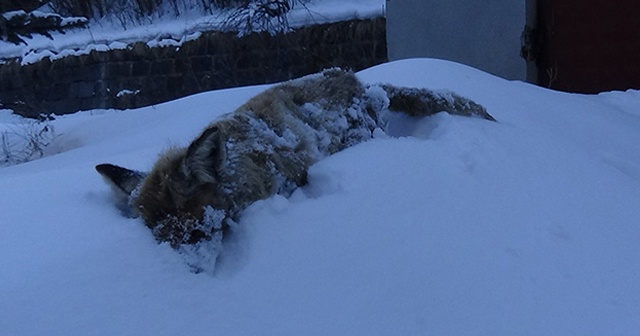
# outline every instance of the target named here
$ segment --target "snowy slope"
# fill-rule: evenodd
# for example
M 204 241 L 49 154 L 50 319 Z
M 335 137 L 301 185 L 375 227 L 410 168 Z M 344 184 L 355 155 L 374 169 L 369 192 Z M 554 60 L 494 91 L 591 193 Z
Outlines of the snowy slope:
M 128 111 L 93 111 L 60 117 L 52 123 L 60 135 L 47 158 L 0 170 L 0 335 L 576 335 L 636 335 L 640 329 L 640 243 L 640 108 L 640 91 L 582 95 L 559 93 L 519 82 L 509 82 L 468 67 L 444 61 L 420 59 L 387 64 L 358 73 L 363 81 L 452 90 L 482 103 L 499 122 L 439 115 L 412 122 L 399 122 L 395 132 L 401 137 L 379 138 L 335 155 L 311 167 L 309 184 L 287 199 L 278 196 L 255 204 L 244 213 L 239 231 L 226 246 L 215 275 L 192 274 L 171 248 L 157 244 L 140 219 L 123 218 L 113 206 L 108 188 L 93 169 L 96 163 L 109 162 L 146 170 L 164 148 L 187 144 L 213 117 L 233 109 L 266 86 L 209 92 L 152 107 Z

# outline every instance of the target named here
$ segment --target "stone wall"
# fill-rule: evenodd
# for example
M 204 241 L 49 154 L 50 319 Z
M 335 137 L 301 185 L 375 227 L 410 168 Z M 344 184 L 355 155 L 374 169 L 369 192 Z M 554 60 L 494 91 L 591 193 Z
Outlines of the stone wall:
M 206 32 L 198 39 L 184 43 L 180 46 L 150 48 L 146 43 L 140 42 L 121 50 L 95 51 L 85 55 L 67 57 L 53 61 L 45 59 L 37 63 L 22 66 L 15 60 L 0 64 L 0 105 L 24 116 L 36 117 L 42 114 L 62 114 L 97 108 L 112 108 L 125 109 L 151 105 L 208 90 L 281 81 L 316 72 L 328 67 L 337 66 L 357 70 L 385 62 L 387 57 L 385 18 L 357 20 L 301 28 L 289 33 L 272 36 L 266 33 L 257 33 L 239 38 L 234 33 Z

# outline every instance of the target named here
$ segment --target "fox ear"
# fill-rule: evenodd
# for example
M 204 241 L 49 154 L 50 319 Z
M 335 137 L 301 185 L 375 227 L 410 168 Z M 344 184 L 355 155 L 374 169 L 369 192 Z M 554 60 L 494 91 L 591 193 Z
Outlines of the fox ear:
M 218 127 L 213 126 L 205 130 L 202 135 L 192 142 L 188 148 L 182 166 L 182 168 L 185 175 L 194 177 L 199 183 L 210 183 L 216 181 L 217 172 L 220 170 L 226 157 L 225 146 L 222 137 L 221 132 Z
M 95 167 L 97 172 L 101 174 L 116 193 L 128 197 L 135 190 L 145 177 L 147 174 L 141 172 L 128 169 L 118 166 L 110 164 L 100 164 Z

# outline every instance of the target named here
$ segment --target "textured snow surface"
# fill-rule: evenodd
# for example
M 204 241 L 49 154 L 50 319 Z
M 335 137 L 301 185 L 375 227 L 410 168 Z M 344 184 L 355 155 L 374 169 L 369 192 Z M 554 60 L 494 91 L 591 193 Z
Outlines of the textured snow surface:
M 215 117 L 235 109 L 266 86 L 208 92 L 148 108 L 125 111 L 97 110 L 59 117 L 52 122 L 59 136 L 42 159 L 0 170 L 0 335 L 492 335 L 638 335 L 640 305 L 640 221 L 640 92 L 632 91 L 585 95 L 558 93 L 524 83 L 506 81 L 460 64 L 424 59 L 389 63 L 357 74 L 365 83 L 384 83 L 453 91 L 484 105 L 499 122 L 440 114 L 419 120 L 397 118 L 395 137 L 381 136 L 326 158 L 310 168 L 308 185 L 287 198 L 278 196 L 256 203 L 243 212 L 237 231 L 224 246 L 215 275 L 192 274 L 180 256 L 167 245 L 158 245 L 140 219 L 124 218 L 115 207 L 108 188 L 92 167 L 105 162 L 148 171 L 161 151 L 188 143 Z M 2 127 L 22 122 L 18 119 L 0 112 Z

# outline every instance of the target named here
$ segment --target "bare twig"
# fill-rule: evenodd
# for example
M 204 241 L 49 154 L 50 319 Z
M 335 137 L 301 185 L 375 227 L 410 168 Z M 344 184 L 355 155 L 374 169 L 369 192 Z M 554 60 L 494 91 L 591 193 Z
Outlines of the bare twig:
M 45 155 L 45 149 L 54 141 L 57 136 L 54 128 L 48 120 L 42 121 L 34 121 L 18 126 L 12 127 L 0 133 L 0 165 L 8 166 L 26 162 L 40 158 Z

